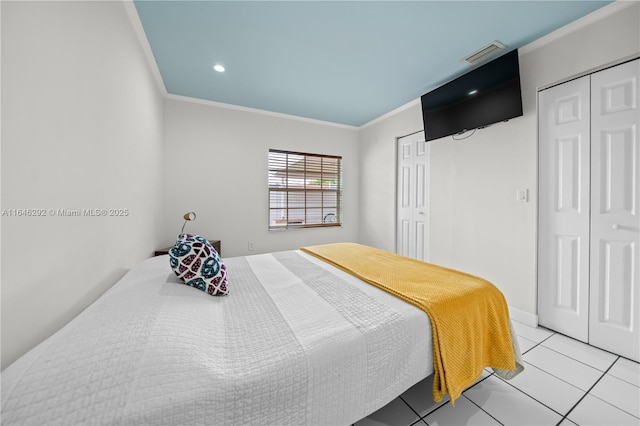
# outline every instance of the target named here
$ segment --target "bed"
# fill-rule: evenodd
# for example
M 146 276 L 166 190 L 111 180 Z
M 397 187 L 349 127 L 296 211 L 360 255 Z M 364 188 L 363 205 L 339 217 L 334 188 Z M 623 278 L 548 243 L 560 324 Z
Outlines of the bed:
M 215 297 L 182 284 L 172 271 L 166 255 L 148 259 L 136 266 L 91 306 L 56 333 L 2 371 L 2 423 L 11 424 L 109 424 L 312 425 L 347 425 L 381 408 L 417 382 L 434 373 L 432 330 L 429 317 L 423 310 L 302 250 L 291 251 L 223 259 L 228 272 L 229 296 Z M 514 356 L 520 355 L 514 344 Z

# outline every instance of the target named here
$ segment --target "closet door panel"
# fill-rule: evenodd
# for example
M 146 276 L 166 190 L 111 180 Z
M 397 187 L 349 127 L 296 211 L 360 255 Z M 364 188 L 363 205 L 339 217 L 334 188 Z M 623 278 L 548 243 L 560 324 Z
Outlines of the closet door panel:
M 398 139 L 397 152 L 397 194 L 396 209 L 397 213 L 396 236 L 396 252 L 402 255 L 420 260 L 427 261 L 429 200 L 429 147 L 424 138 L 423 131 Z
M 592 74 L 592 126 L 591 137 L 592 141 L 591 164 L 592 169 L 590 309 L 589 343 L 640 362 L 640 261 L 639 244 L 640 218 L 638 210 L 638 202 L 640 198 L 640 145 L 638 132 L 640 127 L 640 59 Z
M 538 304 L 539 324 L 586 342 L 588 338 L 589 254 L 590 163 L 589 132 L 590 121 L 589 110 L 589 75 L 582 78 L 539 92 L 539 233 L 538 256 Z
M 414 171 L 415 143 L 413 136 L 408 136 L 398 140 L 397 155 L 398 166 L 397 187 L 397 232 L 396 252 L 404 256 L 411 257 L 415 257 L 415 238 L 413 230 L 414 226 L 413 221 L 413 212 L 415 208 L 414 189 L 413 187 L 414 183 L 412 178 Z

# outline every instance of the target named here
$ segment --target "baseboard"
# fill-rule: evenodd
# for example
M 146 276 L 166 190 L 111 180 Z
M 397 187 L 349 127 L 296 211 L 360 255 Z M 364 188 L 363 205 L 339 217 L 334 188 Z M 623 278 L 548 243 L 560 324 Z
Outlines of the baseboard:
M 532 314 L 528 312 L 509 306 L 510 318 L 515 321 L 519 322 L 532 327 L 538 327 L 538 317 L 536 314 Z

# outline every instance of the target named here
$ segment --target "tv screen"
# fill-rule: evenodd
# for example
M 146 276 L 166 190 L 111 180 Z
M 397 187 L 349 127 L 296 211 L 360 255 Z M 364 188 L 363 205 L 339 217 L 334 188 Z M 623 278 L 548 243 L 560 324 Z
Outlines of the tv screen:
M 497 122 L 504 121 L 523 115 L 519 70 L 518 54 L 516 49 L 422 96 L 421 98 L 425 136 L 427 141 L 436 139 L 491 125 Z

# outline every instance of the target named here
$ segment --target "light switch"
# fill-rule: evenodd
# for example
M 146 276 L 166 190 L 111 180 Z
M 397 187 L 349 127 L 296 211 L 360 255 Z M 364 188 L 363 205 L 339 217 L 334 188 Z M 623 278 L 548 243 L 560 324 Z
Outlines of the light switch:
M 519 202 L 528 202 L 528 189 L 518 189 L 516 193 L 516 200 Z

